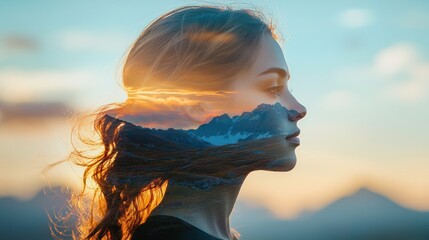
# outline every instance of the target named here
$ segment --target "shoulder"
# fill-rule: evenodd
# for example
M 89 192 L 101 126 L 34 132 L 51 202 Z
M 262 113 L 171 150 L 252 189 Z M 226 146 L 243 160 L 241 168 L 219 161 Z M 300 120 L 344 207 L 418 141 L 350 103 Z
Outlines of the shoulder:
M 147 239 L 150 240 L 165 240 L 163 239 L 178 240 L 192 239 L 199 240 L 221 240 L 213 236 L 180 219 L 173 216 L 163 215 L 155 215 L 149 217 L 144 224 L 139 225 L 133 234 L 131 240 Z

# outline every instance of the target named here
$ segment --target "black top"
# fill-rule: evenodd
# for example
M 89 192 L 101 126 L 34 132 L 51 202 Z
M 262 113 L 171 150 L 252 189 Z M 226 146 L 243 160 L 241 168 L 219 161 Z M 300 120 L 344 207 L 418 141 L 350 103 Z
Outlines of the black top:
M 215 237 L 187 222 L 179 218 L 173 216 L 165 215 L 151 215 L 147 218 L 146 222 L 138 226 L 136 230 L 133 234 L 131 240 L 196 240 L 222 240 L 222 239 Z

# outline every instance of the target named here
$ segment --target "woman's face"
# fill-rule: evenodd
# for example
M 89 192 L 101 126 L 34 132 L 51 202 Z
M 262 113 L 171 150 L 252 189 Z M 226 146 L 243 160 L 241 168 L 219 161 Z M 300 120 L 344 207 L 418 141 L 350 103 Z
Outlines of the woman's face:
M 270 36 L 266 35 L 261 42 L 261 47 L 256 56 L 255 62 L 251 68 L 247 71 L 243 72 L 235 78 L 229 91 L 235 92 L 229 101 L 225 101 L 223 105 L 209 105 L 201 103 L 202 108 L 209 109 L 207 108 L 221 110 L 231 116 L 240 115 L 245 111 L 250 112 L 262 103 L 271 104 L 278 102 L 284 107 L 288 109 L 291 114 L 289 118 L 281 119 L 275 119 L 276 124 L 280 124 L 287 130 L 287 134 L 291 134 L 299 130 L 297 123 L 306 113 L 306 108 L 301 104 L 297 100 L 290 92 L 288 86 L 290 75 L 281 48 L 275 40 Z M 273 160 L 266 169 L 260 170 L 277 170 L 281 171 L 290 170 L 295 165 L 296 157 L 294 149 L 299 145 L 289 140 L 284 140 L 280 145 L 276 145 L 283 149 L 274 149 L 283 155 L 286 153 L 287 157 L 280 160 Z

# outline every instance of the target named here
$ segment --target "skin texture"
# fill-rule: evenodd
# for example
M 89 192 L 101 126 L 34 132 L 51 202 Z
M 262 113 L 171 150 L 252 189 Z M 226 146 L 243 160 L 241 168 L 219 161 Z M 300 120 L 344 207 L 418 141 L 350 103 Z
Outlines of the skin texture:
M 296 114 L 292 119 L 280 119 L 292 131 L 296 131 L 298 121 L 306 115 L 306 108 L 296 100 L 287 87 L 289 76 L 288 68 L 280 46 L 271 36 L 265 36 L 261 43 L 261 48 L 258 52 L 253 66 L 237 76 L 230 90 L 235 93 L 223 101 L 201 102 L 195 105 L 182 106 L 182 110 L 189 121 L 204 122 L 206 118 L 203 113 L 210 115 L 217 115 L 226 113 L 232 116 L 239 115 L 245 111 L 250 111 L 262 103 L 273 104 L 278 102 L 289 110 L 294 110 Z M 177 217 L 220 239 L 234 239 L 230 229 L 229 218 L 243 182 L 251 170 L 260 170 L 262 169 L 249 169 L 239 180 L 238 184 L 217 186 L 207 191 L 177 185 L 169 184 L 163 199 L 159 206 L 150 215 L 169 215 Z M 258 74 L 272 67 L 285 69 L 285 74 L 272 73 L 261 75 Z M 297 145 L 291 144 L 284 144 L 285 151 L 294 158 Z M 291 168 L 282 168 L 281 163 L 278 168 L 266 169 L 262 170 L 287 171 Z M 277 87 L 278 95 L 274 95 L 272 87 Z
M 236 93 L 222 101 L 216 102 L 201 102 L 200 104 L 203 109 L 208 112 L 221 110 L 220 114 L 226 113 L 232 116 L 241 114 L 244 111 L 250 111 L 258 105 L 262 103 L 273 104 L 277 102 L 289 109 L 293 109 L 302 114 L 306 114 L 306 108 L 301 104 L 297 100 L 290 92 L 287 85 L 290 77 L 289 70 L 280 46 L 271 36 L 265 35 L 261 43 L 261 48 L 256 57 L 254 65 L 248 70 L 242 72 L 233 80 L 233 84 L 229 90 Z M 283 68 L 286 72 L 284 76 L 275 73 L 271 73 L 260 75 L 259 74 L 270 68 Z M 191 111 L 192 107 L 187 107 L 186 111 L 195 119 L 201 120 L 203 118 L 201 114 L 195 114 Z M 268 88 L 277 86 L 280 92 L 279 96 L 274 96 Z

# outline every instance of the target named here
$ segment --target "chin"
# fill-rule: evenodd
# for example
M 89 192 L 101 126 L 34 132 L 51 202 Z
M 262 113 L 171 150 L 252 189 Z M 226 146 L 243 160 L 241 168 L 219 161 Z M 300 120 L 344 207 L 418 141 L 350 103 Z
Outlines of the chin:
M 284 171 L 282 172 L 290 171 L 295 167 L 297 160 L 295 154 L 292 155 L 294 156 L 289 156 L 279 159 L 274 160 L 268 164 L 267 169 L 264 170 L 273 171 Z

